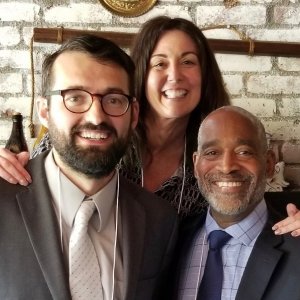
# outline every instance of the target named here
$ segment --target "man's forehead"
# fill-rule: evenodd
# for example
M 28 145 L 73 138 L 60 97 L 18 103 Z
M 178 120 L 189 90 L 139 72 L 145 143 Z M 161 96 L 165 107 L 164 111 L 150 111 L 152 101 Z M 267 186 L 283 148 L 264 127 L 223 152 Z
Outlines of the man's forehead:
M 82 61 L 89 62 L 96 66 L 108 66 L 116 68 L 123 69 L 120 65 L 113 61 L 92 56 L 91 54 L 85 52 L 73 50 L 71 51 L 66 51 L 58 55 L 54 62 L 54 65 L 67 64 L 71 62 L 74 65 L 83 67 L 82 66 Z
M 199 132 L 199 144 L 210 143 L 219 143 L 226 139 L 231 138 L 232 141 L 240 142 L 245 141 L 249 141 L 254 140 L 258 138 L 258 130 L 251 121 L 246 117 L 240 114 L 233 111 L 219 111 L 210 115 L 205 119 L 201 125 Z
M 200 133 L 204 134 L 208 132 L 213 128 L 216 130 L 221 131 L 226 129 L 230 127 L 230 128 L 234 128 L 238 129 L 241 125 L 247 128 L 251 131 L 257 131 L 257 129 L 254 125 L 250 119 L 238 112 L 230 110 L 224 110 L 226 109 L 222 110 L 218 110 L 208 115 L 202 123 L 200 129 Z
M 101 87 L 101 84 L 110 85 L 113 87 L 118 87 L 128 94 L 130 79 L 125 69 L 112 61 L 103 60 L 98 60 L 89 55 L 89 54 L 78 51 L 67 51 L 60 54 L 56 59 L 53 65 L 52 73 L 53 83 L 58 84 L 60 88 L 69 88 L 74 86 L 90 87 L 97 86 Z M 97 92 L 94 88 L 90 92 Z

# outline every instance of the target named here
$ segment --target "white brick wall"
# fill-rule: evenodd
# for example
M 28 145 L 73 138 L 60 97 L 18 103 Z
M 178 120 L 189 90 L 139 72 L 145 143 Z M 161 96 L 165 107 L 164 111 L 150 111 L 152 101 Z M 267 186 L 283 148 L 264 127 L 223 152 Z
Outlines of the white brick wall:
M 237 6 L 230 9 L 226 9 L 221 2 L 219 6 L 198 6 L 197 9 L 196 22 L 200 27 L 214 24 L 237 25 L 264 25 L 266 21 L 266 7 L 262 5 L 251 5 Z
M 237 29 L 243 32 L 253 39 L 271 41 L 294 42 L 300 43 L 300 0 L 277 1 L 267 0 L 240 0 L 237 6 L 230 8 L 225 8 L 223 0 L 179 0 L 175 1 L 163 0 L 158 1 L 150 11 L 143 15 L 133 18 L 120 17 L 108 11 L 96 0 L 82 0 L 40 1 L 24 0 L 17 1 L 4 0 L 0 2 L 0 145 L 4 144 L 11 130 L 10 114 L 14 111 L 22 111 L 27 125 L 30 111 L 31 87 L 31 78 L 29 48 L 34 27 L 53 27 L 62 26 L 69 28 L 129 32 L 137 32 L 141 25 L 150 18 L 159 15 L 167 15 L 173 17 L 182 17 L 193 21 L 201 28 L 219 25 L 235 25 Z M 286 173 L 289 179 L 300 186 L 300 58 L 236 55 L 232 55 L 217 53 L 216 57 L 223 74 L 226 86 L 232 97 L 232 103 L 246 108 L 261 118 L 271 138 L 272 143 L 275 147 L 279 158 L 286 161 Z M 35 76 L 35 89 L 38 94 L 40 83 L 40 68 L 44 55 L 56 49 L 59 45 L 53 44 L 34 43 Z M 203 31 L 208 38 L 232 39 L 240 39 L 234 31 L 224 28 Z M 24 130 L 28 138 L 28 130 Z

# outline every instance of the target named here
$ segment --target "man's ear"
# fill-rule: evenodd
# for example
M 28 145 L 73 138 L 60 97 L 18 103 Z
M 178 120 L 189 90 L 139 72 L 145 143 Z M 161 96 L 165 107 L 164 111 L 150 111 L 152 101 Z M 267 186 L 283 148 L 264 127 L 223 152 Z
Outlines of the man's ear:
M 37 112 L 39 119 L 41 123 L 44 127 L 48 128 L 49 113 L 48 102 L 46 98 L 42 97 L 38 97 L 37 102 Z
M 196 178 L 200 177 L 198 175 L 197 167 L 198 153 L 196 152 L 194 152 L 193 155 L 194 172 L 195 179 Z
M 131 128 L 134 130 L 136 127 L 138 122 L 139 114 L 139 105 L 138 101 L 134 101 L 134 103 L 133 101 L 131 105 L 132 107 L 131 114 L 132 118 L 131 123 Z
M 274 174 L 276 161 L 276 157 L 274 151 L 272 150 L 267 150 L 266 157 L 266 174 L 267 178 L 272 178 Z

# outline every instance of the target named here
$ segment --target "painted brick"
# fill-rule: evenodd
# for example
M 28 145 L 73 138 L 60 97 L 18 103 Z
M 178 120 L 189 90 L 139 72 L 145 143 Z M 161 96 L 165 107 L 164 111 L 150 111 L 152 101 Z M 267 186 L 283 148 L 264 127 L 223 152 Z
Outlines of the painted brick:
M 229 92 L 229 93 L 234 95 L 238 94 L 242 91 L 243 87 L 243 82 L 242 75 L 223 75 L 223 77 L 226 88 Z
M 8 118 L 5 120 L 1 119 L 0 122 L 0 140 L 5 143 L 9 137 L 11 131 L 11 127 L 12 123 L 10 119 Z
M 300 58 L 295 58 L 279 57 L 278 60 L 278 66 L 281 70 L 288 71 L 300 71 Z
M 289 142 L 285 142 L 282 146 L 281 152 L 282 150 L 283 159 L 286 163 L 293 164 L 299 163 L 300 165 L 300 141 L 298 144 Z
M 144 23 L 151 18 L 162 15 L 166 15 L 174 18 L 175 17 L 179 17 L 184 18 L 190 20 L 192 20 L 189 11 L 183 8 L 179 5 L 172 5 L 174 6 L 166 5 L 156 5 L 149 11 L 145 14 L 138 16 L 133 19 L 129 18 L 121 18 L 121 20 L 124 24 L 137 23 L 142 24 Z
M 88 23 L 112 23 L 112 14 L 105 9 L 99 4 L 85 4 L 73 3 L 68 6 L 59 6 L 51 8 L 45 12 L 45 22 L 52 22 L 57 23 L 60 19 L 62 24 L 66 22 L 78 22 L 87 24 Z
M 292 99 L 287 98 L 283 98 L 282 101 L 282 107 L 279 108 L 281 116 L 291 116 L 299 118 L 300 116 L 300 98 L 290 98 Z M 300 156 L 300 151 L 299 154 Z
M 35 82 L 34 88 L 35 90 L 35 95 L 41 95 L 41 74 L 35 74 L 34 78 Z M 32 79 L 31 74 L 28 74 L 28 76 L 26 76 L 26 94 L 31 95 L 32 95 Z
M 220 68 L 223 72 L 231 71 L 240 72 L 257 72 L 270 71 L 272 67 L 272 65 L 270 57 L 255 56 L 241 55 L 219 54 L 216 54 L 216 58 Z
M 232 105 L 239 106 L 249 111 L 258 117 L 274 117 L 274 115 L 276 111 L 276 105 L 275 100 L 271 99 L 257 98 L 233 98 L 231 99 Z
M 266 131 L 272 135 L 272 139 L 275 140 L 283 140 L 287 141 L 292 140 L 299 140 L 300 142 L 300 120 L 291 120 L 287 118 L 277 118 L 279 119 L 274 119 L 270 120 L 266 119 L 261 119 L 265 127 Z
M 298 28 L 291 28 L 283 29 L 279 28 L 275 29 L 256 29 L 258 28 L 251 29 L 251 28 L 247 30 L 248 36 L 256 40 L 269 41 L 293 42 L 300 42 L 300 29 Z
M 275 23 L 280 24 L 287 24 L 296 25 L 300 24 L 300 8 L 298 7 L 291 7 L 287 6 L 283 7 L 275 7 L 274 10 L 274 19 Z
M 22 92 L 23 88 L 22 81 L 22 74 L 18 73 L 10 73 L 4 74 L 6 73 L 0 73 L 0 89 L 1 93 L 17 93 Z
M 196 22 L 198 26 L 202 26 L 211 24 L 216 25 L 214 24 L 222 25 L 220 24 L 243 25 L 253 25 L 251 26 L 260 25 L 264 25 L 266 22 L 266 7 L 262 5 L 250 6 L 236 6 L 227 10 L 224 6 L 202 6 L 198 5 L 196 13 Z
M 25 117 L 29 116 L 30 112 L 30 97 L 26 97 L 22 96 L 20 97 L 7 97 L 9 98 L 0 97 L 0 113 L 2 116 L 5 115 L 8 117 L 7 114 L 10 115 L 14 112 L 18 112 L 22 113 L 24 117 Z
M 40 8 L 40 6 L 35 4 L 18 2 L 19 1 L 7 1 L 9 2 L 0 3 L 0 20 L 3 21 L 20 21 L 33 22 L 37 17 L 38 19 L 38 15 Z
M 275 154 L 275 161 L 277 162 L 281 160 L 282 160 L 279 153 L 281 152 L 279 150 L 280 146 L 277 141 L 275 141 L 268 139 L 268 145 L 269 149 L 271 149 Z M 267 134 L 267 138 L 269 136 L 268 132 Z
M 238 34 L 228 26 L 228 28 L 225 28 L 209 29 L 209 26 L 206 30 L 205 27 L 202 27 L 202 31 L 204 35 L 208 38 L 213 39 L 224 39 L 235 40 L 239 40 L 240 38 Z
M 8 26 L 2 26 L 4 27 L 0 27 L 0 45 L 3 46 L 13 46 L 17 45 L 20 41 L 21 37 L 19 32 L 17 28 L 16 27 Z
M 241 4 L 243 4 L 256 3 L 261 4 L 271 3 L 275 0 L 240 0 L 238 2 Z
M 287 94 L 300 93 L 300 77 L 292 76 L 286 76 L 258 75 L 254 75 L 249 77 L 247 84 L 247 88 L 249 92 L 253 93 L 276 94 L 281 94 L 279 93 Z
M 0 67 L 2 68 L 6 67 L 17 68 L 24 68 L 29 69 L 30 67 L 30 52 L 26 50 L 0 50 Z

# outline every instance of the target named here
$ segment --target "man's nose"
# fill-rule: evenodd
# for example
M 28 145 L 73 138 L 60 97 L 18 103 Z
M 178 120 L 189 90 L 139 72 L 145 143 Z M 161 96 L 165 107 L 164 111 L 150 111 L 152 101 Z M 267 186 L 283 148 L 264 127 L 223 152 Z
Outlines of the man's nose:
M 85 113 L 86 115 L 86 120 L 92 123 L 93 124 L 99 124 L 104 120 L 107 118 L 107 114 L 103 111 L 101 103 L 101 98 L 100 98 L 97 96 L 93 96 L 93 102 L 89 110 Z
M 218 170 L 224 174 L 229 174 L 234 171 L 236 171 L 240 169 L 235 153 L 229 152 L 225 152 L 220 158 L 217 166 Z

